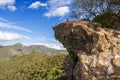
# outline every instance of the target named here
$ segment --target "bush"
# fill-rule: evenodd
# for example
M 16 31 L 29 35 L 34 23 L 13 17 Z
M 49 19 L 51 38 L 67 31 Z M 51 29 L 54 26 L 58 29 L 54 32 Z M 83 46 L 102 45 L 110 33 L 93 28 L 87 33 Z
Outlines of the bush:
M 120 19 L 120 13 L 109 14 L 107 13 L 104 13 L 100 14 L 93 19 L 93 22 L 97 22 L 102 24 L 104 27 L 113 29 L 118 30 L 120 30 L 120 21 L 119 23 Z

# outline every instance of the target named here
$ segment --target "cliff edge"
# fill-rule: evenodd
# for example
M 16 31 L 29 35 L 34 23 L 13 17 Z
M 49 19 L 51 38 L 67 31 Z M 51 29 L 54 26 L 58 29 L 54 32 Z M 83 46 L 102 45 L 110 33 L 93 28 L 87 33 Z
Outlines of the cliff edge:
M 69 21 L 57 25 L 53 28 L 55 32 L 55 37 L 62 43 L 69 53 L 69 55 L 65 58 L 64 63 L 64 69 L 67 75 L 68 80 L 113 80 L 120 79 L 120 32 L 118 31 L 113 30 L 105 28 L 100 28 L 103 26 L 100 24 L 87 21 Z

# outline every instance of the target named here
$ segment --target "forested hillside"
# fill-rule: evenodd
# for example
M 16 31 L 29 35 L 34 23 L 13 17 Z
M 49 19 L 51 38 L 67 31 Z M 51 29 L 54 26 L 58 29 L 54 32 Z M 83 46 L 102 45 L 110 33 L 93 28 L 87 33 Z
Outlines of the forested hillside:
M 50 56 L 43 54 L 42 54 L 38 52 L 34 52 L 28 55 L 26 55 L 13 59 L 10 60 L 0 64 L 0 80 L 66 80 L 66 76 L 63 70 L 63 61 L 66 55 L 64 54 L 59 54 Z

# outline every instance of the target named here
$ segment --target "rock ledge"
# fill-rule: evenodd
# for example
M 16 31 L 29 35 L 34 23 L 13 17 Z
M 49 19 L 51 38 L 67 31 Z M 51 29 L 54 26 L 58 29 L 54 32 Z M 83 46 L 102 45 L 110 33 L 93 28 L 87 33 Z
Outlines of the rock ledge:
M 64 63 L 64 69 L 67 75 L 68 79 L 69 80 L 113 80 L 120 79 L 120 32 L 118 31 L 113 30 L 109 29 L 101 28 L 101 24 L 91 22 L 87 21 L 69 21 L 57 25 L 53 28 L 55 32 L 55 37 L 62 43 L 69 53 L 69 55 L 65 58 Z

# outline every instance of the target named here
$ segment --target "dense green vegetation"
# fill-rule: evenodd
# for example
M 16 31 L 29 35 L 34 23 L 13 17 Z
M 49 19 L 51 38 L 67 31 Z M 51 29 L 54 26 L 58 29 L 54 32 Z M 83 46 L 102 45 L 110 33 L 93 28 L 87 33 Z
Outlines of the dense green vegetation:
M 97 22 L 102 24 L 103 26 L 104 27 L 113 29 L 118 30 L 120 30 L 120 11 L 119 13 L 115 13 L 111 14 L 105 13 L 100 14 L 93 19 L 93 22 Z
M 95 22 L 103 24 L 102 25 L 102 27 L 109 28 L 117 30 L 120 30 L 120 0 L 74 0 L 73 2 L 71 14 L 72 19 L 76 19 L 78 20 L 80 19 L 87 20 Z
M 0 64 L 0 80 L 66 80 L 66 76 L 63 70 L 63 61 L 66 55 L 64 54 L 59 54 L 50 56 L 42 54 L 41 54 L 38 52 L 34 52 L 28 55 L 26 55 L 13 59 L 10 60 Z

